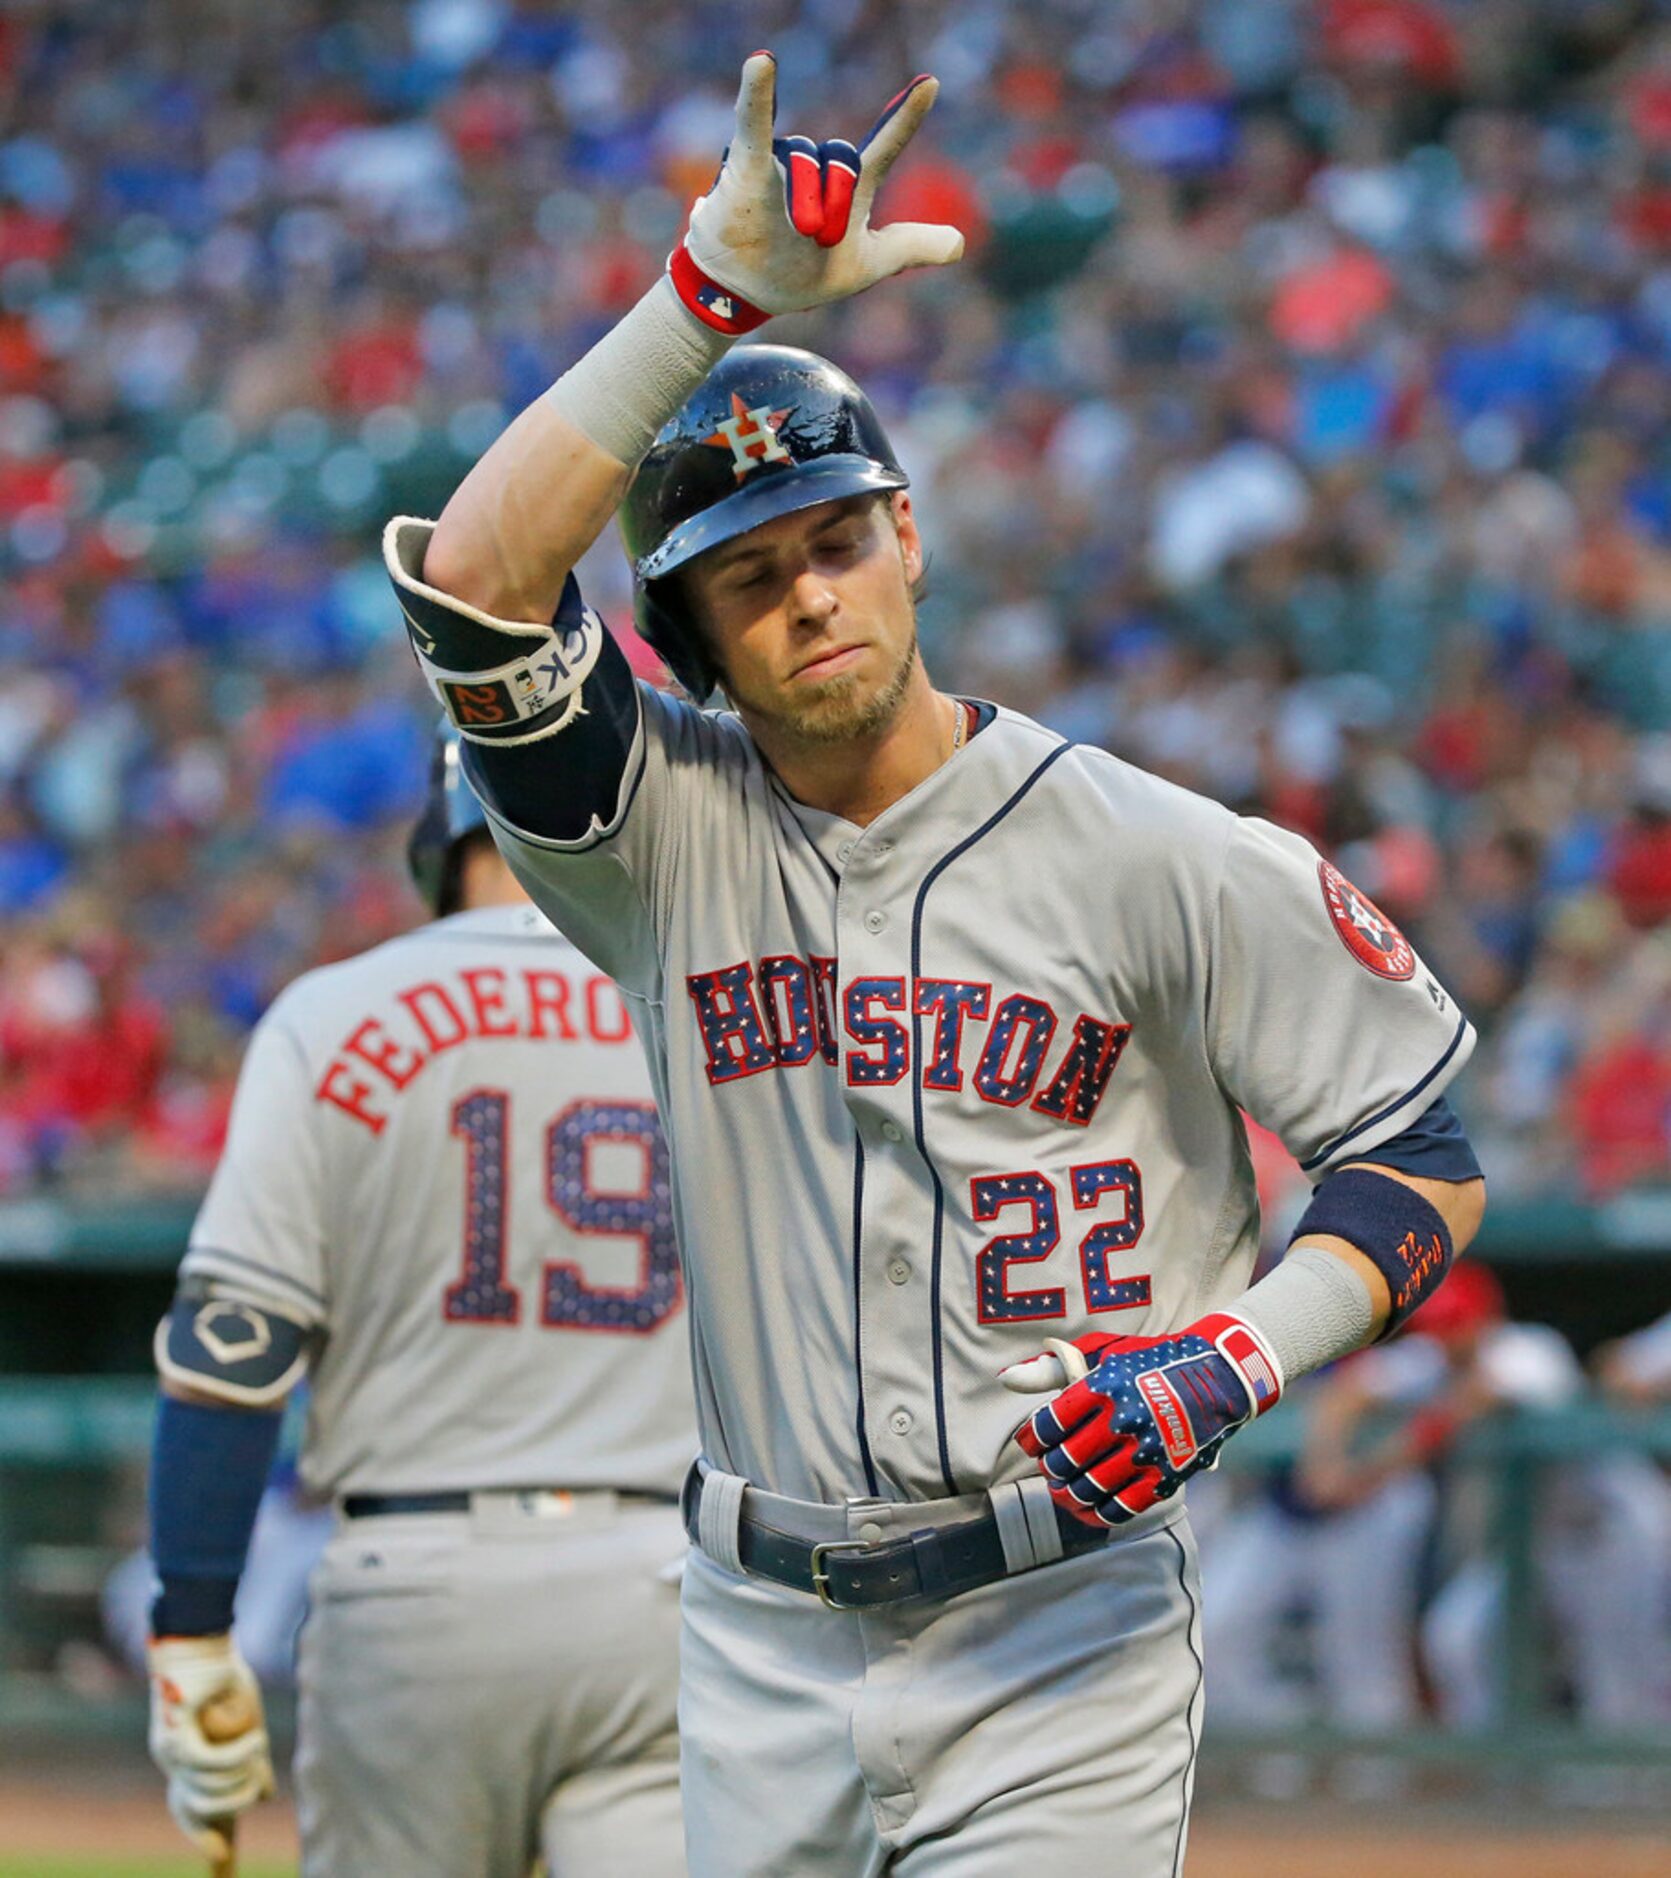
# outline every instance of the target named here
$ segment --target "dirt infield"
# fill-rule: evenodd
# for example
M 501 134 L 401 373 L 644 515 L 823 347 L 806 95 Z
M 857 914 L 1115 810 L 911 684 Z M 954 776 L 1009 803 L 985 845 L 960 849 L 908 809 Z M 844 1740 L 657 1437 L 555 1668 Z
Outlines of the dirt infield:
M 1220 1804 L 1203 1804 L 1191 1834 L 1188 1878 L 1454 1878 L 1657 1878 L 1665 1869 L 1664 1840 L 1649 1832 L 1566 1831 L 1552 1824 L 1510 1831 L 1476 1819 L 1360 1820 L 1325 1810 Z M 48 1878 L 96 1870 L 118 1878 L 131 1856 L 134 1878 L 202 1878 L 204 1866 L 186 1853 L 164 1810 L 160 1790 L 144 1774 L 125 1767 L 67 1778 L 45 1773 L 21 1779 L 0 1778 L 0 1878 Z M 247 1820 L 241 1841 L 252 1872 L 293 1869 L 297 1841 L 290 1807 L 281 1803 L 261 1808 Z
M 1342 1825 L 1290 1826 L 1275 1823 L 1263 1809 L 1238 1824 L 1230 1818 L 1204 1816 L 1191 1833 L 1187 1878 L 1499 1878 L 1648 1878 L 1665 1872 L 1664 1840 L 1645 1833 L 1629 1837 L 1591 1833 L 1505 1832 L 1450 1823 L 1421 1827 L 1355 1829 Z
M 34 1859 L 55 1853 L 86 1858 L 102 1855 L 162 1856 L 186 1853 L 180 1869 L 203 1878 L 204 1861 L 192 1859 L 164 1806 L 161 1780 L 148 1781 L 125 1770 L 95 1777 L 79 1774 L 71 1780 L 42 1775 L 16 1780 L 0 1776 L 0 1878 L 11 1878 L 24 1854 Z M 255 1808 L 240 1831 L 240 1849 L 252 1859 L 295 1861 L 297 1846 L 293 1815 L 287 1803 Z

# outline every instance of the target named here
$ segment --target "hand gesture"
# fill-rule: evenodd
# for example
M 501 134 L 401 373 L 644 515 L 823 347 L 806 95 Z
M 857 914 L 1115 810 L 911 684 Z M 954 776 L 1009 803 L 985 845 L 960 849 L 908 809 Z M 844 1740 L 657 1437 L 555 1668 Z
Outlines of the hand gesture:
M 934 78 L 920 75 L 894 98 L 858 146 L 841 139 L 818 145 L 806 137 L 773 138 L 777 66 L 770 52 L 758 52 L 745 61 L 736 107 L 736 132 L 714 184 L 692 209 L 687 236 L 668 264 L 673 284 L 690 312 L 721 332 L 747 332 L 773 314 L 804 309 L 851 296 L 909 267 L 949 264 L 963 253 L 962 233 L 947 225 L 898 223 L 872 229 L 868 220 L 876 190 L 931 108 L 939 86 Z

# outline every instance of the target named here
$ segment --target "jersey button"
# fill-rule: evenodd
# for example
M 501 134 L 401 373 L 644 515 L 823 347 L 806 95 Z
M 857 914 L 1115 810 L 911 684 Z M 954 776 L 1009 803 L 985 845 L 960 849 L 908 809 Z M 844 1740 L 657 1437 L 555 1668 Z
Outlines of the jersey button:
M 853 852 L 854 844 L 851 840 L 841 842 L 837 850 L 838 858 L 844 865 L 849 861 Z
M 908 1282 L 912 1274 L 912 1268 L 905 1259 L 895 1259 L 887 1265 L 887 1276 L 890 1282 L 897 1286 Z
M 913 1417 L 908 1410 L 901 1408 L 893 1411 L 889 1417 L 889 1427 L 894 1434 L 903 1436 L 909 1432 L 913 1425 Z
M 881 933 L 888 923 L 887 914 L 879 910 L 872 910 L 865 915 L 863 922 L 866 929 L 873 934 Z
M 900 1143 L 903 1138 L 903 1132 L 898 1125 L 891 1120 L 885 1120 L 881 1125 L 880 1131 L 884 1138 L 892 1143 Z

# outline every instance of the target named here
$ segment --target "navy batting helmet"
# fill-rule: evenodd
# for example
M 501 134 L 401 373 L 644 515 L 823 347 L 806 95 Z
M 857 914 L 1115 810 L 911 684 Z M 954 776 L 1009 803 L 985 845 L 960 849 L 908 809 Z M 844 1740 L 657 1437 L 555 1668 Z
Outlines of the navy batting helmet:
M 487 827 L 484 812 L 463 771 L 460 760 L 460 737 L 450 722 L 444 718 L 438 721 L 433 747 L 429 785 L 425 806 L 408 840 L 408 863 L 414 882 L 430 909 L 437 917 L 458 910 L 457 845 L 470 833 Z
M 668 575 L 702 553 L 772 519 L 819 503 L 864 493 L 904 488 L 908 482 L 872 405 L 852 379 L 818 355 L 790 347 L 757 344 L 732 351 L 661 431 L 644 459 L 620 512 L 621 528 L 635 572 L 635 608 L 640 631 L 690 693 L 701 701 L 719 677 Z

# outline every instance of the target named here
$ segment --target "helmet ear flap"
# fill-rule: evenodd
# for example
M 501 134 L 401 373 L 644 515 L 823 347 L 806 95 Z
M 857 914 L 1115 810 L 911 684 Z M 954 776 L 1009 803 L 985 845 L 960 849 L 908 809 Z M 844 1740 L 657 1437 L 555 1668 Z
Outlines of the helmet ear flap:
M 720 683 L 720 674 L 703 643 L 675 577 L 640 583 L 635 596 L 635 613 L 640 634 L 670 669 L 674 677 L 695 702 L 703 705 Z
M 407 851 L 410 873 L 422 898 L 437 918 L 455 910 L 458 887 L 457 851 L 463 839 L 477 829 L 487 829 L 486 815 L 461 769 L 461 745 L 457 731 L 444 716 L 437 721 L 433 735 L 430 777 L 423 810 L 409 837 Z
M 433 789 L 419 819 L 410 833 L 407 849 L 409 871 L 420 896 L 432 915 L 438 915 L 445 890 L 450 839 L 444 804 Z

